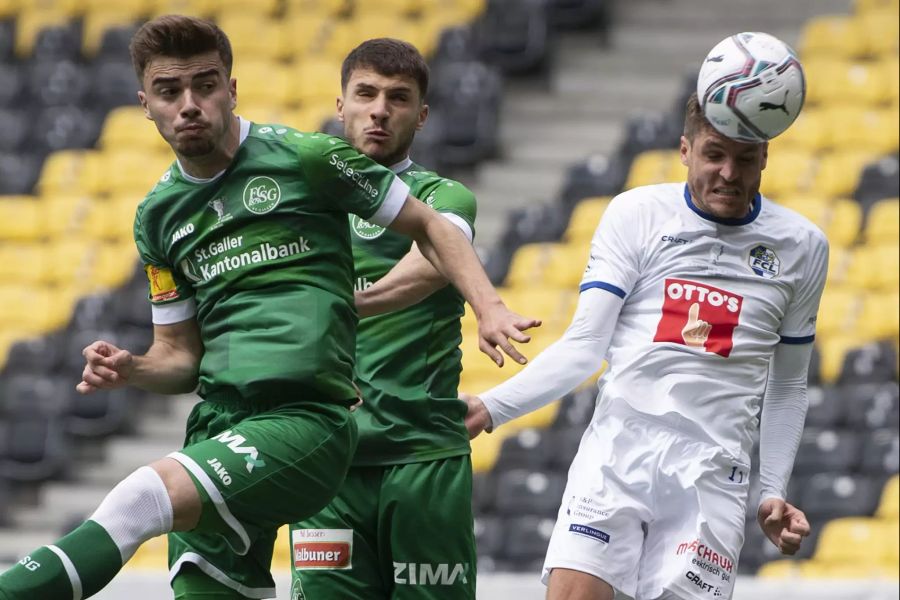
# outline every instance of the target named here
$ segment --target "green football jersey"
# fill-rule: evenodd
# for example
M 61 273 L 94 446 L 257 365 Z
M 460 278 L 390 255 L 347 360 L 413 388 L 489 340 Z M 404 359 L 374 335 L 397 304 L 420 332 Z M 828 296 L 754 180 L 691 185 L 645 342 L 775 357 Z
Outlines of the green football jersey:
M 148 274 L 155 324 L 175 323 L 196 316 L 205 350 L 200 366 L 200 396 L 211 394 L 259 402 L 294 398 L 305 390 L 323 396 L 326 401 L 352 403 L 356 396 L 352 381 L 357 318 L 354 304 L 352 251 L 347 228 L 348 212 L 388 225 L 400 210 L 409 188 L 391 172 L 339 139 L 322 134 L 303 133 L 278 125 L 255 125 L 241 119 L 241 144 L 229 168 L 207 181 L 187 176 L 175 162 L 138 207 L 134 227 L 136 244 Z
M 461 318 L 464 312 L 464 299 L 452 285 L 448 285 L 419 303 L 402 310 L 361 319 L 358 332 L 355 376 L 365 401 L 355 412 L 359 429 L 359 442 L 354 465 L 386 465 L 430 460 L 468 453 L 470 448 L 464 421 L 467 406 L 457 398 L 461 366 Z M 379 280 L 411 249 L 411 239 L 351 215 L 350 220 L 357 289 L 363 289 Z M 412 163 L 398 166 L 400 178 L 410 186 L 410 193 L 474 233 L 476 206 L 474 195 L 463 184 L 443 178 Z

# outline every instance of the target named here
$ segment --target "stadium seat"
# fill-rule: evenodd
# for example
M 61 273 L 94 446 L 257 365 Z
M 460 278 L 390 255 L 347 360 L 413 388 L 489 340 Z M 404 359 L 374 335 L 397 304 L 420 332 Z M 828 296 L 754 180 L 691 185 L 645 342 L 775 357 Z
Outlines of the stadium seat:
M 26 76 L 20 65 L 13 63 L 5 63 L 0 60 L 0 107 L 6 107 L 10 108 L 17 107 L 24 99 L 27 87 L 26 82 Z
M 855 515 L 872 515 L 876 509 L 881 488 L 878 482 L 882 479 L 865 476 L 822 472 L 812 476 L 800 499 L 800 504 L 809 519 L 827 519 Z
M 866 35 L 866 41 L 869 55 L 873 57 L 897 55 L 898 49 L 898 12 L 888 7 L 877 10 L 871 10 L 858 14 L 854 18 Z
M 139 87 L 136 75 L 132 65 L 121 57 L 99 57 L 92 65 L 91 70 L 92 86 L 91 102 L 101 110 L 108 111 L 119 106 L 131 105 L 135 106 L 138 104 L 137 91 Z
M 840 472 L 849 471 L 856 467 L 859 461 L 862 438 L 855 432 L 850 430 L 830 429 L 811 427 L 806 427 L 802 435 L 795 461 L 793 472 L 799 475 L 805 475 L 826 472 Z
M 833 149 L 856 150 L 885 154 L 896 150 L 898 146 L 898 117 L 895 111 L 888 108 L 875 108 L 850 105 L 838 105 L 824 110 L 830 125 L 830 133 Z
M 863 234 L 867 244 L 897 244 L 900 240 L 900 198 L 887 198 L 876 202 L 872 204 L 868 214 Z
M 473 510 L 476 515 L 492 512 L 495 495 L 495 490 L 496 478 L 493 472 L 479 472 L 473 474 L 472 487 L 472 502 Z
M 555 426 L 549 432 L 552 442 L 552 453 L 550 457 L 549 468 L 553 471 L 562 474 L 567 474 L 572 461 L 575 457 L 579 448 L 581 440 L 585 432 L 586 427 L 582 426 L 577 426 L 561 427 Z
M 503 551 L 506 532 L 502 517 L 493 515 L 476 515 L 474 522 L 474 530 L 477 553 L 479 561 L 488 557 L 493 559 Z
M 30 97 L 40 106 L 53 107 L 82 104 L 91 88 L 90 70 L 73 58 L 48 58 L 30 64 L 28 83 Z
M 20 410 L 31 407 L 38 409 L 42 414 L 53 416 L 62 415 L 66 408 L 69 389 L 73 387 L 71 379 L 65 376 L 54 376 L 47 373 L 9 373 L 4 379 L 0 393 L 2 400 L 2 406 L 0 414 L 10 415 Z
M 216 23 L 229 35 L 234 55 L 242 58 L 234 66 L 246 73 L 244 62 L 255 62 L 268 63 L 275 67 L 275 62 L 290 58 L 291 47 L 286 39 L 296 34 L 282 25 L 278 20 L 266 17 L 264 11 L 254 11 L 249 14 L 245 11 L 223 11 Z
M 874 475 L 896 475 L 900 469 L 900 435 L 896 428 L 882 428 L 871 432 L 864 439 L 860 469 L 863 473 Z
M 867 295 L 864 300 L 858 323 L 860 335 L 865 339 L 896 339 L 900 333 L 900 292 L 894 291 Z M 891 261 L 896 266 L 898 262 L 895 254 Z M 890 268 L 890 262 L 883 265 L 883 268 Z M 892 277 L 896 278 L 897 274 L 893 272 Z M 897 290 L 896 284 L 892 289 Z
M 540 470 L 546 468 L 553 453 L 553 440 L 548 431 L 534 428 L 526 428 L 520 430 L 516 433 L 505 438 L 502 443 L 499 456 L 494 468 L 495 472 L 506 470 L 519 469 Z
M 900 518 L 900 476 L 895 475 L 888 480 L 883 489 L 876 514 L 878 518 L 895 522 Z
M 570 244 L 583 249 L 587 256 L 590 242 L 603 214 L 612 198 L 606 197 L 589 197 L 581 200 L 575 205 L 570 217 L 565 233 L 565 238 Z
M 152 122 L 146 119 L 143 109 L 137 106 L 121 106 L 111 110 L 105 117 L 97 146 L 102 150 L 115 151 L 122 148 L 129 149 L 140 149 L 151 152 L 170 152 L 169 147 L 159 134 Z
M 80 55 L 80 32 L 75 24 L 69 19 L 59 20 L 59 14 L 50 11 L 38 13 L 37 20 L 48 19 L 42 23 L 36 24 L 39 28 L 36 32 L 28 56 L 37 61 L 70 60 L 77 60 Z M 26 13 L 17 20 L 19 27 L 17 34 L 26 35 L 26 28 L 34 23 L 20 21 L 33 13 Z M 21 49 L 23 43 L 27 43 L 27 39 L 17 39 L 17 47 Z M 26 57 L 20 53 L 20 57 Z
M 110 28 L 126 28 L 132 25 L 143 16 L 144 7 L 136 6 L 137 2 L 125 2 L 117 0 L 114 8 L 108 5 L 87 10 L 82 18 L 81 53 L 84 57 L 91 59 L 97 56 L 105 33 Z
M 866 245 L 857 247 L 853 252 L 850 263 L 845 274 L 845 283 L 853 287 L 865 289 L 869 293 L 878 293 L 887 294 L 898 289 L 900 262 L 900 242 L 895 241 L 890 243 L 883 243 L 879 245 Z M 865 297 L 863 309 L 866 303 L 873 297 Z M 867 315 L 861 314 L 859 319 L 865 319 Z
M 555 514 L 559 507 L 562 494 L 565 487 L 565 477 L 560 474 L 542 470 L 519 469 L 498 472 L 495 505 L 497 512 L 506 515 L 524 515 L 551 516 Z
M 51 265 L 52 255 L 44 245 L 39 242 L 22 241 L 11 243 L 0 243 L 0 280 L 17 282 L 26 285 L 38 285 L 52 283 L 52 272 Z
M 896 427 L 900 419 L 900 390 L 896 381 L 888 381 L 877 383 L 856 382 L 842 385 L 838 388 L 843 399 L 847 425 L 860 430 L 874 430 L 886 427 Z M 851 361 L 867 362 L 872 360 L 861 354 L 859 358 L 849 357 Z M 871 368 L 871 363 L 865 367 L 855 367 L 860 371 L 859 376 L 863 378 L 862 372 Z
M 808 387 L 807 394 L 809 404 L 805 423 L 806 427 L 829 428 L 840 426 L 843 420 L 844 410 L 844 399 L 837 388 L 833 386 L 813 386 Z
M 682 129 L 682 125 L 678 119 L 674 119 L 666 112 L 648 112 L 629 118 L 625 126 L 624 140 L 620 145 L 618 151 L 623 158 L 630 160 L 642 152 L 652 150 L 670 150 L 679 146 Z
M 107 28 L 102 32 L 95 60 L 121 60 L 125 57 L 129 57 L 129 46 L 130 42 L 137 30 L 137 26 L 133 24 L 121 26 L 112 26 Z
M 763 173 L 760 189 L 762 193 L 778 202 L 803 189 L 810 185 L 815 171 L 816 161 L 813 155 L 807 150 L 787 148 L 771 156 Z
M 0 103 L 0 129 L 4 134 L 0 139 L 0 152 L 6 152 L 13 153 L 24 147 L 29 140 L 30 134 L 32 130 L 31 117 L 28 110 L 24 108 L 4 108 Z
M 140 398 L 130 390 L 100 390 L 86 396 L 77 393 L 67 377 L 67 409 L 64 415 L 63 425 L 64 431 L 75 439 L 93 439 L 104 438 L 114 434 L 130 431 L 135 414 L 136 401 Z
M 817 335 L 827 336 L 849 330 L 855 324 L 858 312 L 861 308 L 861 297 L 860 293 L 849 288 L 833 287 L 827 284 L 820 303 L 817 325 Z
M 560 201 L 564 207 L 569 207 L 586 198 L 611 196 L 620 192 L 628 174 L 629 164 L 622 160 L 618 155 L 610 156 L 598 153 L 590 156 L 568 168 L 564 179 L 563 188 L 560 194 Z
M 64 345 L 61 333 L 52 333 L 17 340 L 12 344 L 5 368 L 7 373 L 13 373 L 31 376 L 38 374 L 57 373 L 62 363 Z
M 888 198 L 897 198 L 900 194 L 900 167 L 897 155 L 887 156 L 867 165 L 863 171 L 857 188 L 853 194 L 854 199 L 859 202 L 865 214 L 876 201 Z
M 784 151 L 800 151 L 813 154 L 832 148 L 831 130 L 832 126 L 828 119 L 828 112 L 824 107 L 806 106 L 800 113 L 792 125 L 784 132 L 770 142 L 769 149 L 769 166 L 773 160 L 778 160 Z M 764 177 L 768 172 L 768 165 Z
M 506 73 L 521 75 L 539 72 L 545 68 L 550 50 L 550 27 L 545 2 L 541 0 L 488 0 L 486 9 L 476 24 L 476 37 L 481 57 Z
M 290 69 L 290 103 L 305 106 L 311 106 L 321 102 L 328 102 L 333 109 L 336 98 L 340 95 L 340 62 L 334 59 L 316 56 L 306 56 Z
M 836 150 L 821 156 L 817 163 L 812 183 L 808 191 L 826 198 L 849 197 L 857 187 L 864 167 L 875 158 L 874 154 L 865 150 Z
M 0 196 L 0 242 L 10 242 L 37 241 L 42 235 L 42 221 L 43 217 L 40 213 L 41 206 L 36 197 L 32 196 L 21 195 L 19 196 Z
M 650 150 L 641 153 L 635 157 L 632 163 L 624 186 L 625 190 L 646 185 L 675 181 L 681 181 L 685 179 L 685 167 L 681 164 L 679 152 L 675 150 Z
M 282 525 L 277 531 L 271 567 L 272 571 L 289 572 L 293 567 L 293 563 L 292 556 L 293 552 L 288 525 Z
M 800 54 L 803 58 L 818 56 L 833 56 L 839 58 L 857 58 L 866 56 L 870 50 L 867 41 L 867 33 L 861 27 L 861 23 L 849 15 L 819 15 L 808 19 L 803 26 L 798 47 Z
M 0 478 L 22 483 L 37 483 L 59 476 L 65 469 L 71 460 L 69 445 L 63 432 L 61 417 L 44 413 L 36 405 L 26 405 L 4 417 L 8 427 L 7 435 L 0 442 Z
M 840 380 L 841 383 L 859 383 L 888 382 L 895 381 L 897 377 L 897 351 L 890 342 L 883 341 L 862 345 L 847 353 L 842 364 Z
M 63 195 L 70 196 L 74 194 L 94 195 L 99 193 L 99 183 L 102 177 L 101 153 L 90 150 L 73 150 L 56 151 L 49 155 L 43 163 L 36 188 L 43 197 L 50 197 Z
M 516 567 L 520 570 L 524 567 L 531 567 L 535 561 L 543 560 L 555 523 L 553 518 L 529 515 L 527 516 L 511 516 L 504 520 L 505 538 L 502 550 L 499 554 L 500 558 L 510 562 L 511 566 Z
M 833 520 L 825 524 L 819 538 L 814 557 L 815 560 L 830 564 L 888 563 L 890 555 L 889 535 L 896 537 L 896 532 L 891 532 L 887 523 L 873 518 L 857 517 L 848 517 Z
M 27 194 L 32 192 L 40 170 L 43 156 L 41 152 L 27 152 L 21 150 L 17 152 L 0 152 L 0 195 L 17 194 Z
M 32 139 L 33 147 L 39 148 L 48 153 L 60 150 L 90 147 L 94 144 L 100 132 L 102 120 L 102 115 L 96 111 L 78 106 L 52 106 L 44 109 L 38 113 L 33 122 L 36 129 Z

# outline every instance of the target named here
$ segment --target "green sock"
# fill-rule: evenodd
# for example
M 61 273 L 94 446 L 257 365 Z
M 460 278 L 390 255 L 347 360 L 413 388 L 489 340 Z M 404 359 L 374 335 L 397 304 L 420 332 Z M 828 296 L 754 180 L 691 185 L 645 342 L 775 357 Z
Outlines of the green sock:
M 5 600 L 64 600 L 70 600 L 73 596 L 73 588 L 80 587 L 82 597 L 88 597 L 96 593 L 110 581 L 122 567 L 121 553 L 104 528 L 89 520 L 52 545 L 66 558 L 61 557 L 47 546 L 41 547 L 0 576 L 0 594 L 5 594 Z

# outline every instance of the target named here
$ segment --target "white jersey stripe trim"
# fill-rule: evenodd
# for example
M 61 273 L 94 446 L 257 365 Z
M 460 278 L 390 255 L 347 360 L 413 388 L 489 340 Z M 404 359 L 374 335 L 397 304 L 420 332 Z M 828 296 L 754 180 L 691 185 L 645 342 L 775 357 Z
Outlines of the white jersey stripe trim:
M 179 452 L 174 452 L 167 455 L 180 463 L 194 475 L 208 494 L 221 518 L 238 536 L 244 546 L 236 549 L 226 537 L 226 541 L 238 555 L 242 556 L 246 554 L 251 546 L 249 536 L 241 523 L 233 516 L 220 492 L 211 479 L 193 459 Z
M 449 221 L 462 231 L 462 232 L 471 244 L 474 238 L 472 230 L 468 223 L 461 217 L 453 213 L 441 212 L 440 215 Z
M 75 566 L 65 552 L 55 545 L 49 545 L 46 547 L 59 558 L 66 572 L 73 590 L 73 600 L 82 600 L 83 596 L 82 584 L 78 573 Z
M 169 575 L 170 584 L 174 580 L 183 564 L 188 563 L 194 564 L 204 573 L 216 581 L 248 598 L 259 599 L 274 598 L 276 595 L 276 588 L 252 588 L 244 585 L 230 578 L 226 574 L 210 563 L 203 557 L 198 554 L 191 552 L 186 552 L 179 557 L 170 570 Z
M 408 185 L 396 176 L 389 189 L 384 200 L 378 210 L 367 220 L 371 223 L 385 227 L 389 226 L 400 212 L 406 199 L 409 195 L 410 189 Z
M 151 305 L 152 321 L 154 325 L 168 325 L 184 321 L 194 317 L 197 313 L 196 302 L 192 297 L 182 301 L 161 305 Z

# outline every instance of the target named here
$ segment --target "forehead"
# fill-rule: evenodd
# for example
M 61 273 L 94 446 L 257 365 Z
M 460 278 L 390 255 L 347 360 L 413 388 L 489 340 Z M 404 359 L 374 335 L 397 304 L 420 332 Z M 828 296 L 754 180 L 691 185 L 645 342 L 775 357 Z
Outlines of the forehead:
M 411 76 L 405 74 L 387 75 L 382 74 L 371 68 L 365 67 L 353 69 L 350 74 L 347 83 L 347 88 L 352 88 L 355 86 L 369 86 L 381 89 L 408 89 L 417 93 L 419 91 L 417 81 Z
M 144 82 L 152 85 L 153 81 L 159 78 L 165 78 L 190 79 L 200 73 L 206 73 L 213 69 L 224 74 L 225 68 L 217 50 L 186 57 L 177 57 L 160 55 L 153 57 L 144 70 Z
M 730 154 L 745 154 L 758 152 L 763 148 L 763 144 L 757 143 L 749 143 L 737 141 L 722 135 L 711 127 L 705 127 L 697 134 L 694 145 L 700 150 L 713 149 L 713 148 L 722 150 Z

